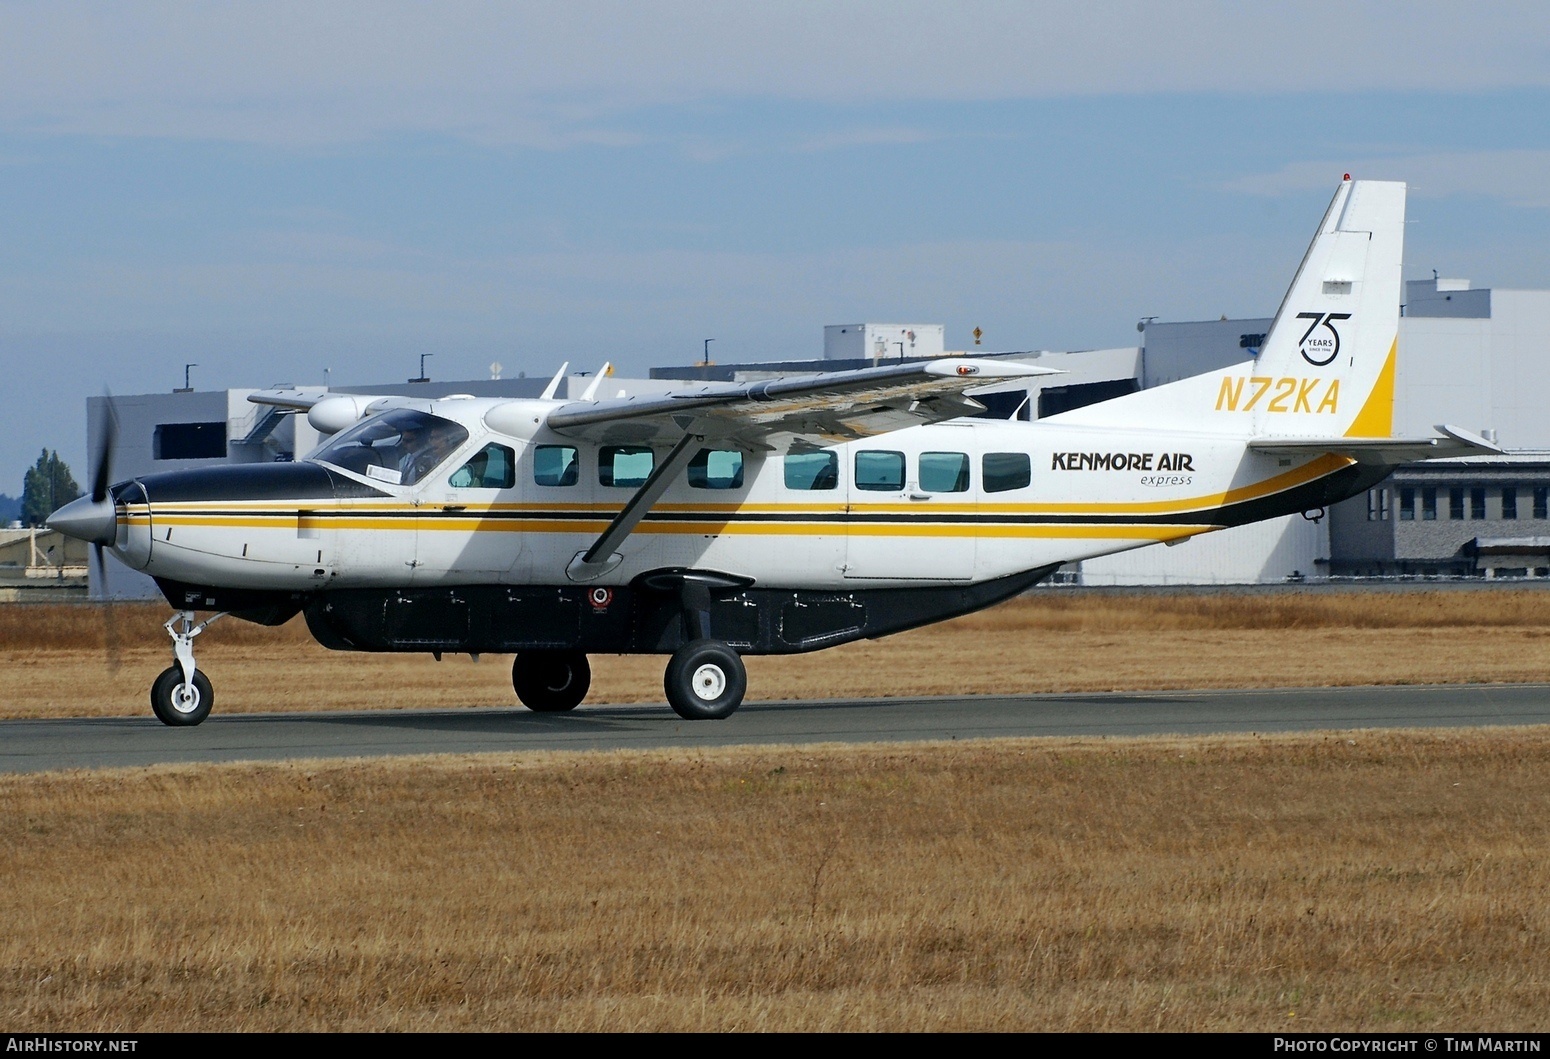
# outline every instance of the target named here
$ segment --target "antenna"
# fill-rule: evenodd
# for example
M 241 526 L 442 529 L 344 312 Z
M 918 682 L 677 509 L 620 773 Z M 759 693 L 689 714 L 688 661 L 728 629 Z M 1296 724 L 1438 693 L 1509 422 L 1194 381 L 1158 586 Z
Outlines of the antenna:
M 554 398 L 560 384 L 564 377 L 569 365 L 568 361 L 562 364 L 557 372 L 540 396 L 539 400 L 550 400 Z
M 593 401 L 603 379 L 611 373 L 611 363 L 606 362 L 598 372 L 579 400 L 585 401 Z

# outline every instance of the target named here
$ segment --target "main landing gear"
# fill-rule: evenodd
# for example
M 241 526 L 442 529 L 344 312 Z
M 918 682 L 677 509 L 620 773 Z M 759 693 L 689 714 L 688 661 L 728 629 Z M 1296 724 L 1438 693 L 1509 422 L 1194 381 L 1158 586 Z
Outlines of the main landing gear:
M 746 670 L 739 655 L 723 641 L 705 638 L 691 641 L 674 652 L 665 671 L 664 688 L 669 702 L 676 713 L 685 720 L 720 719 L 728 717 L 738 708 L 746 692 L 747 682 Z
M 740 705 L 747 688 L 746 668 L 736 651 L 722 641 L 702 637 L 685 644 L 672 655 L 664 675 L 664 691 L 675 712 L 686 720 L 721 719 L 730 716 Z M 535 712 L 562 712 L 572 710 L 583 700 L 589 688 L 591 676 L 586 654 L 578 651 L 521 651 L 513 662 L 512 683 L 520 702 Z
M 739 708 L 747 689 L 747 671 L 737 651 L 711 634 L 712 590 L 743 586 L 727 576 L 690 571 L 665 571 L 646 579 L 647 588 L 678 592 L 681 609 L 683 643 L 670 657 L 664 676 L 664 692 L 675 713 L 687 720 L 725 719 Z M 584 699 L 590 682 L 590 669 L 583 651 L 520 651 L 513 664 L 513 684 L 519 698 L 528 708 L 542 712 L 570 711 Z
M 578 651 L 530 651 L 518 653 L 513 664 L 512 680 L 514 689 L 520 701 L 530 709 L 539 712 L 562 712 L 572 710 L 583 700 L 590 686 L 591 673 L 586 654 Z
M 164 627 L 173 639 L 174 665 L 163 671 L 153 683 L 150 694 L 152 709 L 162 723 L 169 726 L 192 726 L 200 724 L 209 714 L 214 702 L 212 686 L 207 677 L 196 669 L 193 651 L 193 639 L 224 614 L 218 613 L 201 623 L 195 624 L 196 614 L 192 611 L 180 611 L 165 623 Z

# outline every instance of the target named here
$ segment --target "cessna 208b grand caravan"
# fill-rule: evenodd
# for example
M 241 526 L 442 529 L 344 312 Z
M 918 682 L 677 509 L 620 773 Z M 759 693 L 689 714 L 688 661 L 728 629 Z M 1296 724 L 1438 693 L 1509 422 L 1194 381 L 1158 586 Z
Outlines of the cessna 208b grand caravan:
M 1479 438 L 1445 426 L 1436 438 L 1392 438 L 1405 185 L 1344 180 L 1339 186 L 1256 359 L 1030 423 L 962 418 L 983 407 L 965 393 L 1043 368 L 967 357 L 745 384 L 709 384 L 663 395 L 595 399 L 601 375 L 580 401 L 553 400 L 560 375 L 540 399 L 386 398 L 297 391 L 262 391 L 251 399 L 300 411 L 332 438 L 300 462 L 158 473 L 110 485 L 108 446 L 97 462 L 92 493 L 56 512 L 49 524 L 152 576 L 177 612 L 167 623 L 175 662 L 153 684 L 152 707 L 167 725 L 200 724 L 214 702 L 210 682 L 194 663 L 193 638 L 222 612 L 273 625 L 302 613 L 314 637 L 330 649 L 513 654 L 515 694 L 534 711 L 569 711 L 587 694 L 590 652 L 666 654 L 665 695 L 685 719 L 728 717 L 745 696 L 744 654 L 799 653 L 895 632 L 980 609 L 1024 591 L 1065 563 L 1325 506 L 1369 488 L 1400 462 L 1497 449 Z

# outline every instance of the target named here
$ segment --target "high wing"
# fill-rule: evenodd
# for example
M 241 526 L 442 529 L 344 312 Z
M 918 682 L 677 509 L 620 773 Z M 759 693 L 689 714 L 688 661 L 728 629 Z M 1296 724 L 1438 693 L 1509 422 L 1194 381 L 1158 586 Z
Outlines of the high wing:
M 334 392 L 319 388 L 284 388 L 255 391 L 247 396 L 249 402 L 307 413 L 308 422 L 321 433 L 332 434 L 347 428 L 367 415 L 412 402 L 410 398 L 400 396 L 362 395 Z
M 566 575 L 574 581 L 590 581 L 619 564 L 618 548 L 692 458 L 705 444 L 728 444 L 754 451 L 780 451 L 797 444 L 846 441 L 971 415 L 985 409 L 966 392 L 986 388 L 1002 380 L 1062 373 L 1056 369 L 982 358 L 946 358 L 929 361 L 743 383 L 706 384 L 680 391 L 593 401 L 601 375 L 581 400 L 551 406 L 544 422 L 558 434 L 603 444 L 671 442 L 671 449 L 596 540 L 567 564 Z M 320 430 L 333 431 L 403 398 L 371 397 L 277 388 L 248 395 L 252 402 L 308 411 L 309 421 Z M 557 390 L 564 367 L 539 399 L 548 401 Z
M 1428 438 L 1365 438 L 1339 437 L 1317 438 L 1260 438 L 1249 441 L 1249 447 L 1256 451 L 1282 454 L 1315 455 L 1334 453 L 1349 456 L 1362 463 L 1392 466 L 1404 463 L 1451 457 L 1478 455 L 1501 454 L 1504 450 L 1486 439 L 1463 429 L 1447 425 L 1439 425 L 1434 428 L 1443 436 Z
M 311 388 L 300 388 L 289 387 L 255 391 L 247 396 L 247 400 L 253 403 L 305 411 L 332 395 L 329 391 L 321 387 Z
M 964 393 L 1002 380 L 1060 373 L 1055 369 L 977 358 L 949 358 L 923 362 L 743 383 L 711 384 L 668 393 L 566 403 L 548 414 L 547 425 L 558 433 L 602 443 L 623 443 L 678 439 L 689 432 L 708 441 L 724 442 L 756 450 L 785 449 L 799 438 L 814 442 L 845 441 L 974 414 L 985 407 Z
M 708 385 L 668 394 L 568 403 L 548 413 L 547 425 L 556 432 L 600 443 L 636 443 L 659 439 L 676 441 L 672 449 L 592 545 L 572 558 L 565 571 L 570 580 L 584 582 L 602 575 L 621 560 L 617 549 L 697 451 L 707 442 L 738 445 L 753 450 L 774 451 L 798 442 L 843 441 L 961 417 L 985 408 L 964 393 L 1002 379 L 1055 374 L 1059 371 L 1020 364 L 951 357 L 926 362 L 746 383 Z

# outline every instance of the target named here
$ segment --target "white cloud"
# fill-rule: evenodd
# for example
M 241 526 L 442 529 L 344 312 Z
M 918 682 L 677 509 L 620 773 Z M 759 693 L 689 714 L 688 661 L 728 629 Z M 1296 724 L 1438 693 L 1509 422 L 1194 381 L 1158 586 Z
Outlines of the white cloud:
M 1019 99 L 1112 93 L 1412 90 L 1456 92 L 1550 85 L 1550 6 L 1520 0 L 1461 9 L 1451 2 L 1292 0 L 1274 5 L 1240 5 L 1218 0 L 1100 0 L 1085 4 L 1014 0 L 721 3 L 710 0 L 416 3 L 392 0 L 191 5 L 165 0 L 115 6 L 49 0 L 0 6 L 0 125 L 19 130 L 288 142 L 335 142 L 406 130 L 559 147 L 575 142 L 629 142 L 635 132 L 614 127 L 619 116 L 642 106 L 741 98 L 840 102 Z

